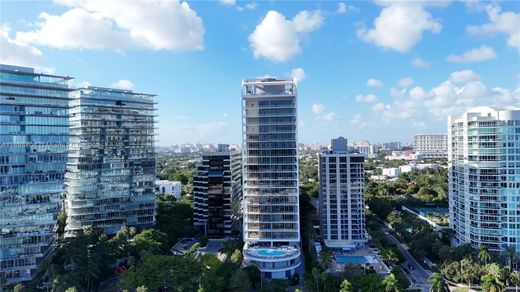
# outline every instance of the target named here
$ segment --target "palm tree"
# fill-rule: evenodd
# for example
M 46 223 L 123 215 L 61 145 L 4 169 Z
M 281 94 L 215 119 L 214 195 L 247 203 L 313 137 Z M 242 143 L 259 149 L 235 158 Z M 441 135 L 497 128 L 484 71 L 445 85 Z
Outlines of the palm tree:
M 341 288 L 339 292 L 352 292 L 352 286 L 350 282 L 346 279 L 341 283 Z
M 385 292 L 397 292 L 401 291 L 400 286 L 399 288 L 397 280 L 394 274 L 390 274 L 390 275 L 386 277 L 383 281 L 383 284 L 385 288 Z
M 489 249 L 487 245 L 480 245 L 479 249 L 478 258 L 485 264 L 487 264 L 487 260 L 488 262 L 491 258 L 489 251 Z
M 482 291 L 487 292 L 501 292 L 505 291 L 504 287 L 494 279 L 494 277 L 488 274 L 488 275 L 483 276 L 481 285 L 482 287 Z
M 512 267 L 513 261 L 517 258 L 517 254 L 516 249 L 514 245 L 506 245 L 504 249 L 504 254 L 508 260 L 508 264 L 511 269 Z
M 326 250 L 322 250 L 319 255 L 321 263 L 325 271 L 326 270 L 330 267 L 330 266 L 332 263 L 332 256 L 330 252 Z
M 439 273 L 433 273 L 428 280 L 428 283 L 430 283 L 430 292 L 445 292 L 449 291 L 447 289 L 444 281 L 441 274 Z
M 317 267 L 314 267 L 312 270 L 312 274 L 315 280 L 316 284 L 316 291 L 319 292 L 319 285 L 320 273 Z

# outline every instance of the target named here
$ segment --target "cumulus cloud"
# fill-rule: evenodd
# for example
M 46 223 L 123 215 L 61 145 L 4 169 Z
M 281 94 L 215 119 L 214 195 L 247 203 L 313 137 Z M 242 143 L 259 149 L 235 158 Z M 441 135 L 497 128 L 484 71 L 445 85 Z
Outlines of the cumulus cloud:
M 315 117 L 315 119 L 320 120 L 330 121 L 334 120 L 338 118 L 338 116 L 336 113 L 332 112 L 325 112 L 325 106 L 322 104 L 313 104 L 312 107 L 312 112 L 314 113 Z
M 131 81 L 123 79 L 121 79 L 111 85 L 116 88 L 128 90 L 132 90 L 133 89 L 135 85 Z
M 350 122 L 352 124 L 357 125 L 361 125 L 363 121 L 362 120 L 362 115 L 360 114 L 356 114 L 352 119 Z
M 19 40 L 14 39 L 10 36 L 11 28 L 7 25 L 2 25 L 0 28 L 0 63 L 12 65 L 15 65 L 31 67 L 42 68 L 44 64 L 44 58 L 42 52 L 37 48 Z
M 413 59 L 412 62 L 413 67 L 418 68 L 428 68 L 430 65 L 430 63 L 424 60 L 419 57 L 417 57 Z
M 498 4 L 494 3 L 486 6 L 485 8 L 490 22 L 482 25 L 475 25 L 467 26 L 466 29 L 469 34 L 476 35 L 483 35 L 501 33 L 507 35 L 507 45 L 516 49 L 520 54 L 520 13 L 508 12 L 501 12 L 501 8 Z
M 366 81 L 366 85 L 372 87 L 379 87 L 383 86 L 383 85 L 382 81 L 372 78 L 371 78 Z
M 89 0 L 66 1 L 62 0 L 58 2 L 71 8 L 62 14 L 54 15 L 47 13 L 41 13 L 35 30 L 24 32 L 17 32 L 16 39 L 25 43 L 44 45 L 64 49 L 82 48 L 87 49 L 101 49 L 106 48 L 120 50 L 131 48 L 142 48 L 155 50 L 186 51 L 203 49 L 205 29 L 201 19 L 194 10 L 190 8 L 187 2 L 159 0 L 149 1 L 129 1 L 119 0 L 111 1 Z
M 462 70 L 460 71 L 455 71 L 451 73 L 450 78 L 451 81 L 457 83 L 462 83 L 470 81 L 477 80 L 481 77 L 473 71 L 471 70 Z
M 449 79 L 444 81 L 428 90 L 418 86 L 411 89 L 395 99 L 393 103 L 387 105 L 383 112 L 383 116 L 388 119 L 409 119 L 410 121 L 431 120 L 443 120 L 449 115 L 455 115 L 460 114 L 470 108 L 476 106 L 500 106 L 517 105 L 520 97 L 515 95 L 511 90 L 499 87 L 491 87 L 476 79 L 477 74 L 473 72 L 456 71 L 449 75 Z
M 377 100 L 377 96 L 373 94 L 369 94 L 367 95 L 357 95 L 356 97 L 356 101 L 359 102 L 364 102 L 368 103 L 375 102 Z
M 345 3 L 341 2 L 339 2 L 337 6 L 337 13 L 342 14 L 347 12 L 347 5 Z
M 312 112 L 315 114 L 320 114 L 325 110 L 325 106 L 322 104 L 313 104 L 312 107 Z
M 380 102 L 381 103 L 378 103 L 372 106 L 372 111 L 377 112 L 383 111 L 386 107 L 385 104 Z
M 456 63 L 472 63 L 484 61 L 493 59 L 497 58 L 495 50 L 491 47 L 484 45 L 480 46 L 482 47 L 472 49 L 465 52 L 459 55 L 453 54 L 447 57 L 448 61 Z
M 337 114 L 336 114 L 333 112 L 330 112 L 326 113 L 321 117 L 323 120 L 330 121 L 335 120 L 337 118 Z
M 414 80 L 413 79 L 409 77 L 407 77 L 400 79 L 398 82 L 399 87 L 406 88 L 404 87 L 409 87 L 414 84 Z
M 254 2 L 252 2 L 247 4 L 244 6 L 248 9 L 253 10 L 257 8 L 257 4 Z
M 219 0 L 219 2 L 221 5 L 228 6 L 232 6 L 236 4 L 236 0 Z
M 375 45 L 384 49 L 389 49 L 401 52 L 407 52 L 422 39 L 422 35 L 426 30 L 436 34 L 440 32 L 442 28 L 441 23 L 432 16 L 425 8 L 423 3 L 419 1 L 382 1 L 380 2 L 384 7 L 379 15 L 374 21 L 374 27 L 370 29 L 363 27 L 357 28 L 357 37 L 364 41 Z
M 319 28 L 323 22 L 323 16 L 321 10 L 307 11 L 301 11 L 291 20 L 286 19 L 284 15 L 274 10 L 270 10 L 263 19 L 256 27 L 255 31 L 249 35 L 249 42 L 254 54 L 255 58 L 265 58 L 277 62 L 285 62 L 293 58 L 301 52 L 300 42 L 307 34 Z
M 307 77 L 306 76 L 305 72 L 302 67 L 298 67 L 291 70 L 291 76 L 297 80 L 299 82 L 300 82 Z

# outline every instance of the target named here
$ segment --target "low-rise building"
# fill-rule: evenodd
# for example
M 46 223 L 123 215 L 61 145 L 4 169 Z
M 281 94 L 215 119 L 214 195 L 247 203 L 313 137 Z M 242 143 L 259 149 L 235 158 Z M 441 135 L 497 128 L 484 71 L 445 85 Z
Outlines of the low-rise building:
M 382 171 L 382 175 L 389 177 L 395 177 L 399 175 L 401 173 L 400 168 L 383 168 Z
M 168 195 L 166 194 L 172 195 L 176 198 L 180 198 L 181 196 L 181 182 L 177 181 L 161 180 L 156 180 L 155 183 L 155 189 L 156 195 Z

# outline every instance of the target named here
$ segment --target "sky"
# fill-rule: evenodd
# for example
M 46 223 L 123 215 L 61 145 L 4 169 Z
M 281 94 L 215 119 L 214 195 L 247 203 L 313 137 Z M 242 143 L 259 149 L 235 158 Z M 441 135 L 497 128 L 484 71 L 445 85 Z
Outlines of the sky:
M 292 77 L 298 80 L 299 143 L 325 143 L 333 137 L 344 136 L 351 141 L 368 140 L 373 142 L 412 141 L 413 134 L 446 132 L 447 115 L 458 115 L 475 106 L 505 106 L 518 105 L 520 97 L 520 1 L 491 2 L 487 1 L 248 1 L 127 1 L 79 0 L 25 1 L 1 0 L 0 5 L 0 63 L 35 67 L 37 71 L 74 77 L 73 86 L 91 85 L 126 89 L 157 94 L 158 146 L 186 143 L 241 143 L 241 80 L 265 76 Z

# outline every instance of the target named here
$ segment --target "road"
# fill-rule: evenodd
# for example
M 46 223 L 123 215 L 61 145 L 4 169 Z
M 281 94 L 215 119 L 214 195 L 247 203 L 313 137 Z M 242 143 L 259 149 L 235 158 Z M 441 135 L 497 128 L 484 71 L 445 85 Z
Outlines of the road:
M 379 220 L 385 226 L 383 230 L 385 235 L 392 243 L 396 245 L 406 259 L 405 265 L 410 274 L 415 280 L 417 286 L 422 288 L 422 291 L 429 291 L 429 285 L 427 281 L 431 274 L 431 272 L 424 269 L 417 261 L 408 251 L 405 246 L 405 245 L 398 241 L 398 239 L 392 235 L 390 226 L 385 221 Z M 408 266 L 409 265 L 413 266 L 413 269 L 409 269 Z

